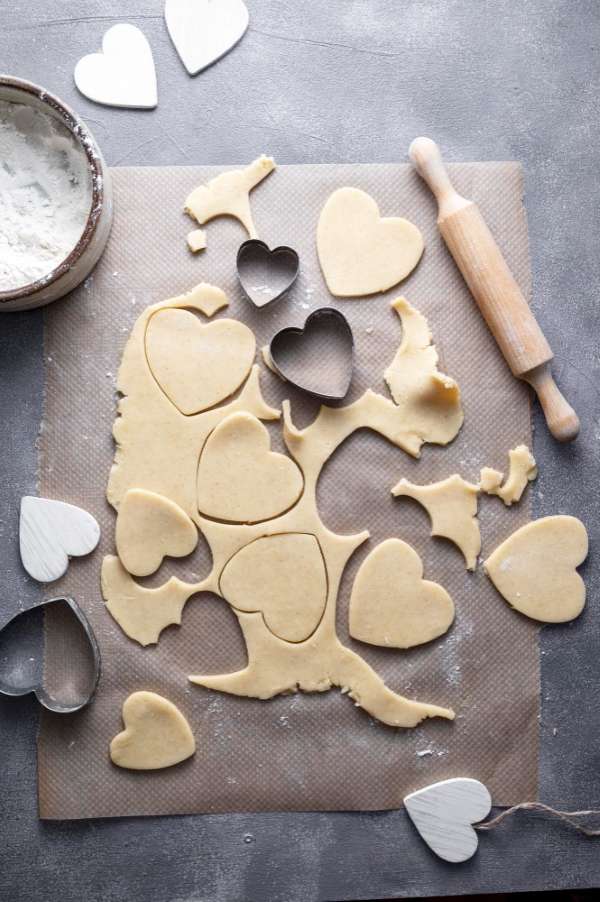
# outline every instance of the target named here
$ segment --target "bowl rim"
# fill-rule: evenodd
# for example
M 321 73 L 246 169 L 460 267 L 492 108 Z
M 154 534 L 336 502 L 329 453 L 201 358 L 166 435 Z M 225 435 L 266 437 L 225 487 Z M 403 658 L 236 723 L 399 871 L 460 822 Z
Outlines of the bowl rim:
M 77 243 L 65 259 L 47 274 L 32 282 L 14 289 L 0 290 L 0 305 L 18 300 L 26 299 L 57 282 L 78 262 L 89 247 L 97 229 L 105 204 L 106 197 L 105 184 L 105 169 L 101 154 L 91 132 L 83 120 L 68 106 L 55 95 L 41 86 L 29 81 L 0 73 L 0 88 L 14 88 L 35 98 L 52 109 L 56 116 L 75 138 L 85 153 L 91 173 L 91 208 L 81 235 Z

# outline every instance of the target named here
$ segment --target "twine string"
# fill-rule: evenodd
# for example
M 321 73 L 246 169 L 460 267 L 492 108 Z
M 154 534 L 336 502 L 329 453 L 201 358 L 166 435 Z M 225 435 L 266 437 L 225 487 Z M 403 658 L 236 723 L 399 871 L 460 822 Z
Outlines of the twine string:
M 473 826 L 477 831 L 488 831 L 496 828 L 506 819 L 520 810 L 541 811 L 554 817 L 581 833 L 589 837 L 600 837 L 600 828 L 592 828 L 578 823 L 575 818 L 595 816 L 600 816 L 600 810 L 559 811 L 541 802 L 524 802 L 509 808 L 490 820 Z

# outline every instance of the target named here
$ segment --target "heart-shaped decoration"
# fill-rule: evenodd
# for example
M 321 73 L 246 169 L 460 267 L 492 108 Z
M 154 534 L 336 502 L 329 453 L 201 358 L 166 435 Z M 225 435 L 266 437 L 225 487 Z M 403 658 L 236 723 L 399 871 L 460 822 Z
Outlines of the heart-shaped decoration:
M 243 0 L 165 0 L 165 19 L 171 39 L 188 73 L 194 75 L 206 68 L 229 52 L 243 36 L 248 26 L 249 18 L 248 10 Z
M 67 570 L 70 556 L 83 556 L 93 551 L 99 542 L 100 530 L 98 523 L 88 512 L 76 506 L 63 502 L 30 496 L 26 496 L 21 499 L 19 534 L 21 560 L 26 571 L 31 577 L 40 582 L 52 582 L 60 578 Z
M 337 190 L 327 199 L 320 216 L 317 231 L 317 245 L 319 260 L 329 291 L 335 296 L 348 297 L 368 295 L 387 290 L 406 278 L 418 263 L 424 248 L 423 238 L 418 228 L 404 218 L 381 218 L 377 204 L 373 198 L 365 192 L 355 188 L 346 187 Z
M 122 564 L 130 574 L 140 577 L 147 576 L 155 572 L 160 566 L 165 556 L 182 557 L 193 553 L 198 541 L 198 535 L 195 525 L 185 512 L 174 502 L 159 494 L 141 489 L 132 489 L 127 491 L 119 508 L 117 520 L 115 538 L 117 551 Z
M 258 239 L 250 239 L 240 246 L 237 256 L 237 269 L 239 280 L 246 295 L 254 305 L 260 308 L 280 298 L 291 288 L 297 277 L 299 269 L 299 257 L 295 250 L 287 246 L 280 246 L 270 250 L 266 243 Z
M 152 770 L 164 768 L 177 764 L 193 755 L 195 751 L 195 740 L 187 720 L 175 705 L 158 694 L 146 691 L 139 691 L 130 695 L 123 704 L 122 714 L 125 730 L 114 737 L 110 744 L 110 757 L 114 764 L 123 768 L 138 770 Z
M 446 861 L 453 863 L 464 862 L 473 856 L 478 846 L 478 837 L 472 825 L 481 821 L 490 813 L 492 801 L 488 789 L 479 781 L 468 778 L 454 778 L 430 785 L 409 795 L 404 798 L 404 805 L 409 816 L 421 837 L 436 855 Z
M 497 589 L 512 607 L 531 618 L 543 622 L 554 623 L 572 620 L 580 614 L 585 604 L 586 593 L 585 584 L 576 569 L 586 558 L 588 551 L 588 537 L 584 524 L 574 516 L 559 515 L 543 518 L 529 523 L 517 530 L 496 549 L 484 563 L 485 571 Z
M 223 319 L 205 325 L 192 313 L 186 310 L 168 308 L 157 312 L 150 318 L 145 336 L 146 355 L 150 369 L 159 386 L 179 411 L 185 415 L 192 415 L 210 408 L 231 396 L 246 378 L 251 368 L 255 353 L 255 338 L 250 329 L 237 320 Z
M 323 615 L 327 597 L 327 581 L 324 562 L 318 541 L 312 534 L 289 533 L 259 538 L 242 549 L 227 563 L 220 577 L 220 591 L 229 603 L 238 610 L 248 612 L 261 612 L 267 627 L 276 636 L 288 642 L 302 642 L 314 633 Z
M 336 308 L 319 308 L 311 313 L 302 328 L 288 327 L 277 333 L 271 341 L 269 348 L 270 363 L 280 376 L 302 390 L 322 400 L 335 401 L 342 400 L 348 392 L 352 376 L 354 340 L 351 328 L 345 317 Z
M 210 435 L 202 451 L 198 471 L 198 506 L 200 513 L 212 518 L 235 523 L 255 523 L 278 516 L 293 506 L 303 491 L 303 477 L 297 465 L 286 455 L 271 451 L 269 434 L 265 426 L 252 414 L 242 412 L 231 415 L 221 422 Z
M 349 613 L 349 631 L 353 638 L 373 645 L 408 648 L 428 642 L 442 635 L 448 630 L 454 619 L 454 604 L 445 589 L 436 583 L 422 579 L 423 567 L 419 555 L 405 542 L 393 538 L 384 541 L 371 552 L 360 566 L 353 585 Z
M 91 625 L 80 608 L 71 598 L 64 597 L 46 600 L 14 616 L 0 631 L 0 693 L 10 696 L 20 696 L 32 693 L 45 708 L 58 713 L 72 713 L 79 710 L 90 702 L 94 694 L 100 675 L 100 653 Z M 61 635 L 64 639 L 64 647 L 69 649 L 73 666 L 65 666 L 63 673 L 63 685 L 56 685 L 56 676 L 50 688 L 45 685 L 46 673 L 45 656 L 48 652 L 44 639 L 44 618 L 46 614 L 59 619 Z
M 110 106 L 136 108 L 154 108 L 157 104 L 157 80 L 151 48 L 144 34 L 136 27 L 130 24 L 122 23 L 112 27 L 105 33 L 102 43 L 102 52 L 92 53 L 79 60 L 74 71 L 74 79 L 79 92 L 94 102 Z

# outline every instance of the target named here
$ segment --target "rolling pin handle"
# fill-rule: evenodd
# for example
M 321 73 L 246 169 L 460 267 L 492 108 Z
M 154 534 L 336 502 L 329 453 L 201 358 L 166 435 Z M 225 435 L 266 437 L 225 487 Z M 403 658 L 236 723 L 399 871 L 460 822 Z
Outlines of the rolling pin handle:
M 439 216 L 438 221 L 444 219 L 450 214 L 471 204 L 471 202 L 461 196 L 453 187 L 443 161 L 439 147 L 432 139 L 425 137 L 419 137 L 414 139 L 409 148 L 409 156 L 417 171 L 432 191 L 438 203 Z
M 580 428 L 580 422 L 578 416 L 561 393 L 552 376 L 549 363 L 545 363 L 526 373 L 521 377 L 532 386 L 538 397 L 549 429 L 554 438 L 560 442 L 566 442 L 574 440 L 578 435 Z

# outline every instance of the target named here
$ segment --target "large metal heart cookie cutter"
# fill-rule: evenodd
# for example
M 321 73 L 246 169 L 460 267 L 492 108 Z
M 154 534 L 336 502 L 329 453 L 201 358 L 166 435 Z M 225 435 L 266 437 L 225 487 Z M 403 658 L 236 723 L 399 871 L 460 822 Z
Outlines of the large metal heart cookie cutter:
M 0 693 L 9 696 L 20 696 L 32 693 L 45 708 L 56 713 L 74 713 L 87 705 L 93 697 L 99 680 L 101 667 L 99 648 L 91 625 L 82 611 L 72 598 L 60 597 L 44 601 L 14 616 L 0 631 Z M 43 634 L 43 616 L 46 612 L 55 619 L 65 648 L 57 649 L 50 663 L 47 658 L 48 651 Z
M 260 309 L 283 297 L 295 282 L 299 269 L 299 256 L 293 248 L 286 246 L 280 246 L 271 250 L 266 243 L 258 239 L 249 239 L 240 246 L 237 255 L 237 269 L 238 277 L 244 292 L 254 305 Z
M 308 316 L 303 327 L 287 327 L 276 334 L 271 341 L 269 348 L 271 362 L 275 370 L 282 378 L 303 391 L 325 401 L 341 401 L 348 392 L 352 376 L 354 340 L 351 328 L 344 315 L 338 309 L 327 307 L 315 310 Z

